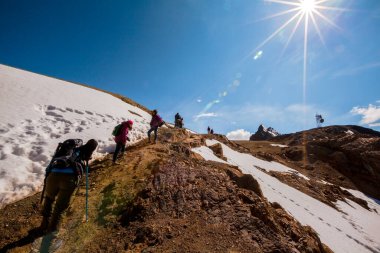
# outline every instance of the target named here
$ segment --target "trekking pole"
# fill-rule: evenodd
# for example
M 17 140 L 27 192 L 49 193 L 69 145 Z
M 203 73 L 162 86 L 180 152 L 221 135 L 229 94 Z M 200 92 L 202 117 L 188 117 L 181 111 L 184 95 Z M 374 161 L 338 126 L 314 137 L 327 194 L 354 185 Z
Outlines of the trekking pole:
M 85 212 L 86 222 L 88 222 L 88 160 L 86 163 L 86 197 Z

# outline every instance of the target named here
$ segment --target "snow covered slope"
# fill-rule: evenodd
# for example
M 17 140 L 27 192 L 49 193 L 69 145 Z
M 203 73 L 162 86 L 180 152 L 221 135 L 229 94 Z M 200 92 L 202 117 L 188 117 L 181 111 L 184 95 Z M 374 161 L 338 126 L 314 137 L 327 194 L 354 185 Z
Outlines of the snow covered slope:
M 233 165 L 237 165 L 243 173 L 253 175 L 258 181 L 265 197 L 271 202 L 277 202 L 289 213 L 296 219 L 304 225 L 309 225 L 318 233 L 323 243 L 327 245 L 335 252 L 380 252 L 380 201 L 374 201 L 358 191 L 352 191 L 354 195 L 367 201 L 372 211 L 369 211 L 349 200 L 337 202 L 337 206 L 340 210 L 335 209 L 307 195 L 300 191 L 281 182 L 277 179 L 265 173 L 257 168 L 261 168 L 267 171 L 278 170 L 278 164 L 264 161 L 257 158 L 249 154 L 244 154 L 233 150 L 224 144 L 214 140 L 207 140 L 206 144 L 210 146 L 216 143 L 221 143 L 223 150 L 223 155 L 227 158 L 227 162 L 220 159 L 213 154 L 212 150 L 207 147 L 194 148 L 193 151 L 201 155 L 207 160 L 217 161 Z M 281 169 L 285 170 L 285 166 L 281 165 Z
M 130 134 L 131 141 L 135 142 L 145 137 L 151 116 L 146 112 L 134 106 L 128 104 L 108 94 L 89 88 L 68 82 L 2 65 L 0 65 L 0 192 L 0 207 L 7 203 L 17 200 L 40 189 L 44 178 L 44 170 L 58 143 L 70 138 L 79 138 L 86 141 L 91 138 L 98 140 L 99 144 L 98 153 L 105 153 L 114 150 L 114 142 L 111 134 L 115 125 L 127 119 L 134 120 L 134 127 Z

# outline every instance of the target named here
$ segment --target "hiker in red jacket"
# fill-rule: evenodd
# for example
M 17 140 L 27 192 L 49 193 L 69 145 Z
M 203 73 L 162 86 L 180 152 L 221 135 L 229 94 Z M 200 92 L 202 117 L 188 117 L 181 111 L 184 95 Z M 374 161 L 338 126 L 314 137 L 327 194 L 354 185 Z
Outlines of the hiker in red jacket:
M 153 130 L 154 132 L 154 143 L 156 143 L 158 127 L 162 126 L 164 123 L 164 122 L 161 117 L 157 114 L 157 110 L 153 110 L 152 113 L 152 118 L 150 124 L 151 127 L 149 131 L 148 132 L 148 140 L 150 143 L 150 135 Z
M 113 163 L 115 164 L 119 153 L 121 150 L 121 154 L 124 154 L 125 150 L 125 146 L 127 141 L 131 141 L 130 140 L 128 137 L 129 130 L 132 130 L 133 121 L 131 120 L 127 120 L 129 121 L 125 121 L 121 124 L 121 128 L 119 132 L 119 133 L 114 139 L 116 143 L 116 147 L 113 156 Z

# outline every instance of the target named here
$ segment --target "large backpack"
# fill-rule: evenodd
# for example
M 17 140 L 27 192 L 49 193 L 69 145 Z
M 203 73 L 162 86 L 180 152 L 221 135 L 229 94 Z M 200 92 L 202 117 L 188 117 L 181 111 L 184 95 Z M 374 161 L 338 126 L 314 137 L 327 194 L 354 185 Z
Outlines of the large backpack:
M 118 124 L 118 125 L 114 127 L 112 134 L 113 136 L 117 136 L 121 133 L 122 125 L 123 124 Z
M 82 166 L 80 162 L 81 158 L 80 154 L 80 150 L 79 148 L 83 145 L 83 141 L 80 139 L 67 139 L 63 143 L 59 143 L 55 153 L 47 169 L 50 170 L 53 168 L 60 169 L 68 168 L 72 168 L 74 172 L 77 176 L 82 176 L 83 172 Z

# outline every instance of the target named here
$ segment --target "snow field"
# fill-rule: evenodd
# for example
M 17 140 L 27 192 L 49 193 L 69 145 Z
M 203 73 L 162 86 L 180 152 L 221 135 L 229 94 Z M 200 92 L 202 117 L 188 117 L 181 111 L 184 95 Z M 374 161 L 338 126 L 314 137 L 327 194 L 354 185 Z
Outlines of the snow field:
M 271 202 L 277 202 L 289 213 L 302 224 L 311 226 L 319 235 L 323 243 L 327 245 L 335 252 L 380 252 L 380 233 L 377 231 L 380 226 L 380 216 L 379 212 L 369 211 L 349 200 L 345 202 L 338 201 L 337 205 L 340 210 L 335 209 L 283 183 L 260 170 L 259 167 L 267 171 L 273 170 L 278 171 L 278 165 L 258 159 L 251 155 L 238 152 L 221 143 L 223 149 L 223 153 L 229 164 L 236 165 L 246 174 L 251 174 L 259 183 L 265 197 Z M 208 147 L 194 148 L 193 151 L 201 155 L 207 160 L 219 161 Z M 220 142 L 213 140 L 207 140 L 206 145 L 212 145 Z M 371 205 L 375 205 L 375 208 L 379 208 L 379 202 L 372 200 Z M 281 170 L 285 170 L 285 166 L 281 165 Z
M 106 93 L 68 82 L 1 65 L 0 66 L 0 177 L 0 207 L 6 204 L 22 198 L 39 190 L 42 186 L 46 167 L 58 144 L 68 138 L 79 138 L 86 142 L 90 139 L 96 139 L 99 143 L 97 151 L 93 157 L 98 157 L 114 150 L 115 146 L 112 134 L 112 130 L 118 123 L 130 119 L 134 122 L 133 128 L 129 135 L 132 143 L 145 138 L 151 117 L 148 113 Z

